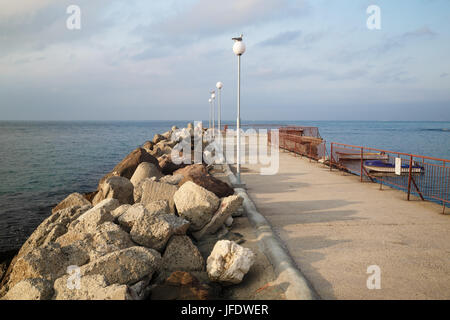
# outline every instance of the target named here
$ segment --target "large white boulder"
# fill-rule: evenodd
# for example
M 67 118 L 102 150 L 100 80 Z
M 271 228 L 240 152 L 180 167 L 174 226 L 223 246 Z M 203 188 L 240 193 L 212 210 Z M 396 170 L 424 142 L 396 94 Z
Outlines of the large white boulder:
M 237 284 L 241 282 L 245 274 L 249 271 L 255 260 L 255 255 L 250 249 L 242 247 L 234 242 L 227 240 L 221 240 L 216 243 L 210 255 L 207 260 L 207 271 L 209 278 L 213 281 L 220 282 L 224 284 Z
M 203 227 L 210 221 L 220 202 L 219 198 L 213 193 L 198 185 L 190 181 L 188 181 L 182 185 L 174 195 L 174 201 L 179 215 L 189 221 L 191 224 L 190 228 L 194 231 L 199 230 Z

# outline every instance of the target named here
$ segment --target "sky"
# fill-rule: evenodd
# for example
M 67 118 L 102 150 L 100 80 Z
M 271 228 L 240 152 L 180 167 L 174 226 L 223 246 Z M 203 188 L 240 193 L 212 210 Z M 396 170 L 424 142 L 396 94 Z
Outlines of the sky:
M 286 120 L 417 120 L 450 121 L 450 0 L 243 0 L 139 0 L 118 1 L 114 0 L 0 0 L 0 120 L 207 120 L 209 115 L 209 93 L 217 81 L 222 81 L 222 119 L 232 120 L 236 118 L 237 93 L 237 59 L 232 50 L 232 37 L 243 34 L 247 49 L 242 59 L 241 116 L 243 121 Z M 69 30 L 65 24 L 70 15 L 66 12 L 68 5 L 78 5 L 81 11 L 81 30 Z M 368 30 L 366 22 L 369 16 L 366 11 L 369 5 L 378 5 L 381 11 L 381 30 Z

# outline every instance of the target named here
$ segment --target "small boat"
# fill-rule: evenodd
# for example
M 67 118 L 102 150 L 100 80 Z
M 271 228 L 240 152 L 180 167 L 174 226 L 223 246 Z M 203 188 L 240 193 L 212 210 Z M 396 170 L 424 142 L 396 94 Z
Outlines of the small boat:
M 380 153 L 366 152 L 364 153 L 363 154 L 363 160 L 388 160 L 389 156 L 386 154 Z M 361 153 L 355 153 L 335 152 L 338 156 L 339 160 L 361 160 Z
M 369 173 L 382 174 L 395 174 L 395 164 L 390 163 L 378 160 L 364 161 L 364 167 Z M 412 165 L 411 172 L 416 175 L 423 173 L 424 169 L 422 166 L 416 165 Z M 410 168 L 409 164 L 403 164 L 401 167 L 401 175 L 405 175 L 409 174 Z

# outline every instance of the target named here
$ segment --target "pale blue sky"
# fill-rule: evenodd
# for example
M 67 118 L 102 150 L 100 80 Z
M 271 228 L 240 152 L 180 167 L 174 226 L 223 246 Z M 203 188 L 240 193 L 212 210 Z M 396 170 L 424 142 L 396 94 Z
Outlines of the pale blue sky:
M 242 119 L 247 120 L 450 120 L 450 0 L 354 0 L 230 0 L 226 1 L 204 0 L 125 1 L 109 0 L 18 0 L 14 1 L 0 0 L 0 120 L 161 120 L 165 119 L 194 120 L 208 118 L 208 93 L 219 80 L 223 82 L 223 118 L 234 119 L 236 106 L 236 58 L 233 53 L 231 38 L 243 32 L 247 50 L 242 59 Z M 66 7 L 71 4 L 79 5 L 82 12 L 82 30 L 69 32 L 66 27 Z M 366 9 L 371 3 L 381 7 L 381 30 L 368 30 Z

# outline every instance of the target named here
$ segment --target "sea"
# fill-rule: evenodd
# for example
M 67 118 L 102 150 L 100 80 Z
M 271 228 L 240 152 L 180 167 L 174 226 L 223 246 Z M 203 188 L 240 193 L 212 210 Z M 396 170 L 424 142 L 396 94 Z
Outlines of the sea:
M 95 190 L 100 178 L 109 171 L 131 151 L 145 142 L 152 139 L 154 134 L 166 132 L 174 125 L 184 128 L 188 121 L 54 121 L 50 122 L 18 121 L 0 121 L 0 253 L 19 248 L 26 239 L 41 222 L 50 215 L 52 207 L 71 193 L 76 192 L 84 193 Z M 441 158 L 450 159 L 450 122 L 405 122 L 355 121 L 242 121 L 246 128 L 251 127 L 258 128 L 290 125 L 317 126 L 321 136 L 328 142 L 337 142 Z M 222 122 L 232 127 L 233 122 Z

